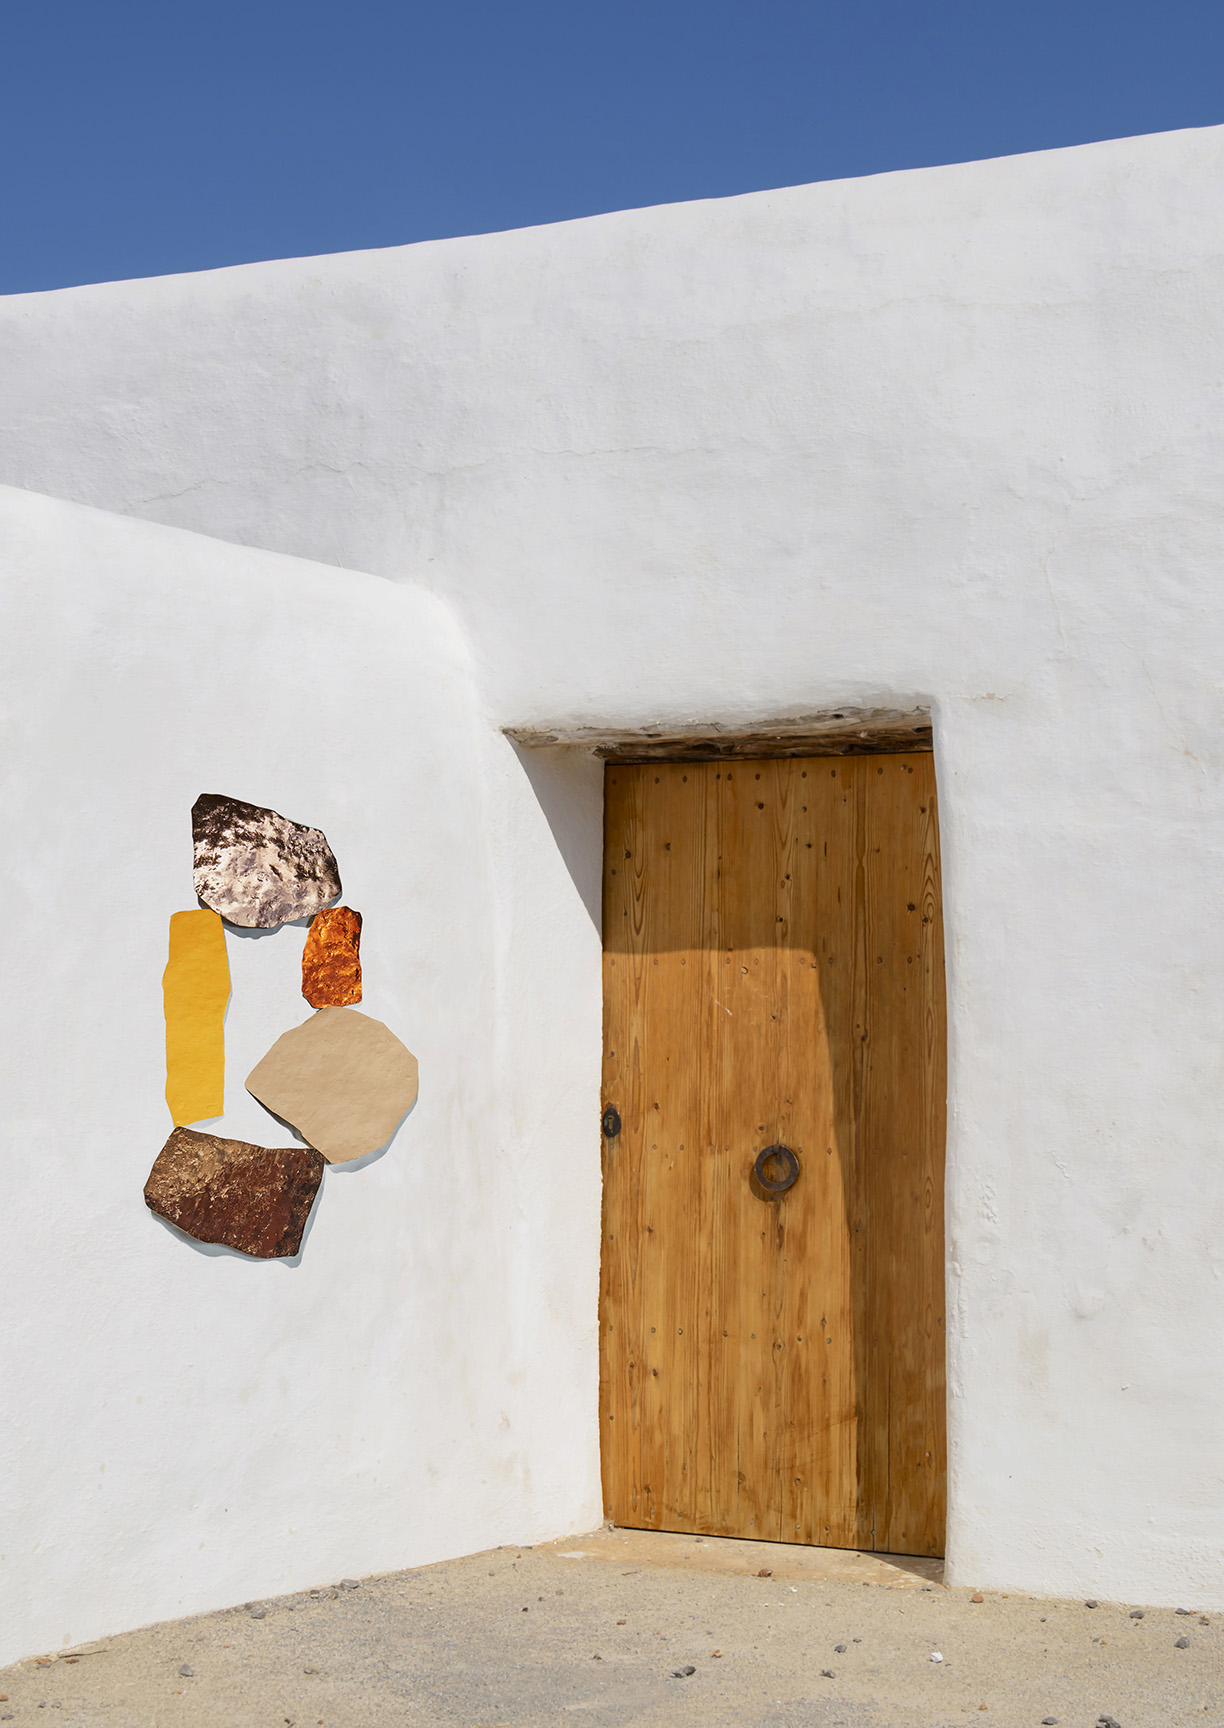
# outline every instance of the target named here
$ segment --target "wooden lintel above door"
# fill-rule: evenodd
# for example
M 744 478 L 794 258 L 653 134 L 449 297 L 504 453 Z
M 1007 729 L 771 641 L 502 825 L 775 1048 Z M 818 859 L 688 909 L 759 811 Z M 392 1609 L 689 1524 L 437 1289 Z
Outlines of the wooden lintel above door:
M 712 723 L 662 723 L 629 730 L 586 723 L 548 727 L 506 728 L 507 735 L 522 748 L 569 746 L 588 749 L 603 760 L 637 764 L 659 761 L 700 761 L 753 758 L 782 758 L 925 752 L 932 750 L 932 723 L 929 711 L 844 707 L 834 710 L 766 720 L 745 727 Z

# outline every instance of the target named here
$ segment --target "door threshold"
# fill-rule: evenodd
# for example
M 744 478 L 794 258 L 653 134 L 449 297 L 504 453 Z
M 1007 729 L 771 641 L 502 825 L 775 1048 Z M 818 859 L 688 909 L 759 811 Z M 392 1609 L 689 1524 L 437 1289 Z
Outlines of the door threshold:
M 779 1580 L 821 1582 L 852 1582 L 904 1589 L 929 1589 L 943 1586 L 943 1558 L 897 1555 L 754 1540 L 602 1526 L 589 1534 L 537 1545 L 537 1549 L 553 1553 L 562 1560 L 614 1562 L 626 1567 L 661 1566 L 753 1576 L 767 1575 Z

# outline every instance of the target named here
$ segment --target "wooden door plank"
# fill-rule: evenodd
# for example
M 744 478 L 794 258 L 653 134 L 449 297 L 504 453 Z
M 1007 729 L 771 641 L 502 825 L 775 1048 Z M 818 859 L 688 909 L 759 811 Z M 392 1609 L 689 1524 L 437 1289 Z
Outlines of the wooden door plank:
M 943 1156 L 945 1078 L 942 939 L 938 893 L 937 823 L 932 759 L 855 760 L 849 775 L 855 812 L 855 1018 L 853 1099 L 856 1173 L 853 1232 L 855 1247 L 854 1305 L 857 1321 L 859 1545 L 892 1552 L 942 1553 L 944 1517 Z
M 701 1161 L 698 1151 L 702 1115 L 704 1046 L 699 990 L 689 982 L 707 959 L 706 792 L 703 777 L 617 770 L 608 774 L 608 844 L 605 871 L 605 1098 L 617 1098 L 623 1125 L 619 1138 L 605 1144 L 605 1192 L 618 1195 L 617 1207 L 605 1207 L 601 1318 L 601 1405 L 606 1491 L 625 1521 L 648 1527 L 683 1528 L 689 1515 L 690 1439 L 701 1430 L 696 1340 L 686 1320 L 697 1304 Z
M 829 1061 L 818 964 L 812 951 L 819 914 L 818 875 L 807 861 L 812 800 L 807 770 L 789 762 L 741 765 L 722 776 L 722 850 L 735 867 L 726 871 L 721 899 L 720 961 L 726 1010 L 720 1063 L 721 1154 L 731 1174 L 735 1211 L 726 1228 L 738 1244 L 740 1264 L 734 1370 L 725 1419 L 740 1459 L 739 1519 L 744 1532 L 794 1540 L 853 1539 L 845 1526 L 852 1504 L 833 1511 L 835 1483 L 847 1501 L 853 1480 L 853 1392 L 846 1234 L 839 1165 L 834 1159 Z M 789 1194 L 770 1201 L 753 1188 L 749 1175 L 757 1152 L 780 1141 L 800 1156 L 801 1177 Z

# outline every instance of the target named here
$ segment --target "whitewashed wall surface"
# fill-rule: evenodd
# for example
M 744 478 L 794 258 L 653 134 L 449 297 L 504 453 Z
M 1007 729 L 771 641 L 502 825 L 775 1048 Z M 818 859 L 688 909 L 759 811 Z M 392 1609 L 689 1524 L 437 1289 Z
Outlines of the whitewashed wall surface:
M 664 721 L 751 728 L 848 703 L 932 711 L 940 776 L 949 993 L 950 1579 L 984 1586 L 1224 1607 L 1224 582 L 1224 130 L 1213 129 L 606 217 L 508 234 L 0 301 L 0 481 L 101 509 L 7 494 L 0 518 L 17 627 L 5 631 L 13 980 L 5 992 L 9 1306 L 5 1409 L 18 1503 L 3 1565 L 22 1615 L 11 1652 L 330 1576 L 578 1528 L 599 1516 L 596 1428 L 599 766 L 579 751 L 515 752 L 503 727 L 627 729 Z M 158 985 L 166 914 L 186 898 L 186 806 L 204 788 L 268 803 L 329 833 L 365 918 L 370 1004 L 421 1056 L 422 1100 L 392 1152 L 358 1178 L 334 1172 L 300 1267 L 250 1266 L 190 1254 L 132 1200 L 163 1133 Z M 253 941 L 234 992 L 292 992 Z
M 528 1145 L 515 1118 L 519 1088 L 547 1094 L 558 1121 L 598 1114 L 588 1075 L 509 1073 L 498 1031 L 512 958 L 513 908 L 498 883 L 515 826 L 479 726 L 467 654 L 443 603 L 418 590 L 0 488 L 3 901 L 6 917 L 0 1189 L 4 1358 L 0 1382 L 0 1661 L 158 1618 L 595 1524 L 600 1516 L 595 1425 L 598 1168 L 575 1172 L 563 1134 Z M 168 1131 L 161 988 L 170 912 L 193 906 L 190 801 L 218 787 L 323 828 L 339 859 L 347 901 L 364 912 L 362 1011 L 388 1023 L 420 1058 L 421 1097 L 386 1153 L 363 1167 L 328 1169 L 300 1258 L 289 1264 L 194 1246 L 146 1210 L 141 1189 Z M 300 994 L 303 926 L 227 935 L 233 992 L 226 1024 L 226 1115 L 210 1129 L 269 1146 L 291 1139 L 243 1090 L 242 1080 L 279 1033 L 311 1016 Z M 563 931 L 569 894 L 594 961 L 585 1004 L 556 999 L 564 1023 L 599 1041 L 598 941 L 563 865 L 539 876 Z

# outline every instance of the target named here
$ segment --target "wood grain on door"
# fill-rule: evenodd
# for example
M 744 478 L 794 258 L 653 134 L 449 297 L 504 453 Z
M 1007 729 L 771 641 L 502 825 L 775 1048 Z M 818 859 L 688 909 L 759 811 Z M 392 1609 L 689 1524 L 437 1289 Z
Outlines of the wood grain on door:
M 612 765 L 606 770 L 604 1103 L 620 1112 L 620 1134 L 604 1137 L 604 1222 L 601 1285 L 601 1434 L 606 1510 L 619 1524 L 921 1554 L 942 1553 L 945 1510 L 943 1185 L 946 1047 L 937 814 L 932 756 L 915 755 Z M 791 1148 L 800 1167 L 792 1188 L 773 1196 L 754 1178 L 754 1160 L 772 1144 Z

